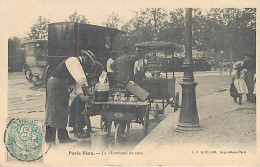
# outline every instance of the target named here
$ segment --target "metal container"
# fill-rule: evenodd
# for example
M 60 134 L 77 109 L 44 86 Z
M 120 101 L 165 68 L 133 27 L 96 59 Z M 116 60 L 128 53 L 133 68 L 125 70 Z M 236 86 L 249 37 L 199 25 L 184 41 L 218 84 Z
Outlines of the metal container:
M 99 83 L 96 85 L 95 92 L 95 101 L 98 102 L 107 102 L 109 98 L 109 85 L 105 83 Z

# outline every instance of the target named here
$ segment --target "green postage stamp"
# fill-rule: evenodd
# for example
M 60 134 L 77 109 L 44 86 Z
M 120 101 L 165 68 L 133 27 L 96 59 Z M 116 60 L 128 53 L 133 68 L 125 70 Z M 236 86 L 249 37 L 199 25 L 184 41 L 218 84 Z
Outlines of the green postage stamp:
M 6 160 L 9 161 L 18 161 L 31 162 L 33 161 L 42 162 L 43 152 L 43 120 L 37 119 L 23 119 L 13 118 L 8 120 L 8 123 L 5 131 L 4 140 L 6 148 Z

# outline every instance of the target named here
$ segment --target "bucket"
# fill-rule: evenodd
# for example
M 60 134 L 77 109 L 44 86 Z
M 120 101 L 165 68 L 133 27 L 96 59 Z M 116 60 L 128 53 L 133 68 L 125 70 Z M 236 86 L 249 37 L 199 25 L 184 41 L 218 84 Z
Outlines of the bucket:
M 91 149 L 102 149 L 107 148 L 107 133 L 102 131 L 96 131 L 95 133 L 91 134 Z

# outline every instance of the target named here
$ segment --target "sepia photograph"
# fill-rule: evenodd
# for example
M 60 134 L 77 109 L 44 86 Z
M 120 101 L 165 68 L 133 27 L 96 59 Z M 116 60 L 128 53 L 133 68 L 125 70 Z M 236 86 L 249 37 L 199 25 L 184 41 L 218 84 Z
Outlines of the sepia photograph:
M 234 0 L 227 2 L 201 1 L 195 2 L 188 0 L 182 2 L 175 0 L 152 1 L 86 0 L 71 1 L 67 0 L 52 1 L 48 0 L 0 0 L 1 78 L 0 82 L 2 95 L 0 101 L 1 116 L 0 121 L 0 166 L 116 166 L 228 166 L 260 166 L 259 149 L 259 116 L 256 97 L 259 92 L 257 84 L 259 67 L 259 52 L 258 48 L 259 42 L 259 1 L 255 0 L 246 1 Z

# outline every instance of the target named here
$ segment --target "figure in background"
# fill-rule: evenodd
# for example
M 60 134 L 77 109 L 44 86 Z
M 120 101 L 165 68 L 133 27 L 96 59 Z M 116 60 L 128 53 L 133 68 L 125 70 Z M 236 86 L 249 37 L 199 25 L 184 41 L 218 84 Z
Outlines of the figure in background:
M 111 51 L 110 53 L 110 57 L 107 61 L 107 72 L 108 80 L 110 88 L 110 89 L 113 88 L 116 83 L 115 79 L 116 75 L 116 71 L 115 71 L 111 68 L 111 64 L 115 61 L 117 56 L 117 52 L 115 51 Z
M 235 88 L 236 88 L 239 95 L 239 103 L 241 106 L 242 102 L 242 96 L 243 94 L 247 94 L 248 93 L 248 89 L 244 79 L 247 71 L 246 69 L 243 69 L 244 62 L 243 61 L 239 61 L 237 62 L 233 65 L 233 69 L 234 67 L 232 74 L 234 78 L 234 82 Z M 235 103 L 237 100 L 237 98 L 234 98 Z
M 140 59 L 136 61 L 134 65 L 134 82 L 138 85 L 142 87 L 143 87 L 143 84 L 142 79 L 145 78 L 145 74 L 146 70 L 147 60 L 145 59 Z

